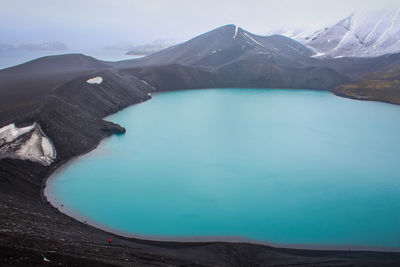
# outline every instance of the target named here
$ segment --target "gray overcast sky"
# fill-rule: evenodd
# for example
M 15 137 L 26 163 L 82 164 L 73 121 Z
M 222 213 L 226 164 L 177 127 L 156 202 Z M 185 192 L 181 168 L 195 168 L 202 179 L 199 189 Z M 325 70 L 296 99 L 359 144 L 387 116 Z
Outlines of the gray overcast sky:
M 71 0 L 67 1 L 51 0 L 0 0 L 0 43 L 8 43 L 17 44 L 27 42 L 42 42 L 52 40 L 64 41 L 69 47 L 101 47 L 123 41 L 135 41 L 140 42 L 163 38 L 172 38 L 180 40 L 184 40 L 222 25 L 234 23 L 254 33 L 261 34 L 275 28 L 322 27 L 331 24 L 355 11 L 362 9 L 385 9 L 400 6 L 400 0 L 273 0 L 249 0 L 245 1 L 233 0 L 155 0 Z

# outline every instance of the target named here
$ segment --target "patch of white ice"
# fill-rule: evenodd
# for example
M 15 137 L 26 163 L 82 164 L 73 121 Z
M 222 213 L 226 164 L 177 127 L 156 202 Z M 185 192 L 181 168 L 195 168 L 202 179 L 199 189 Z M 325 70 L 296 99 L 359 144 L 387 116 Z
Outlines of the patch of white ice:
M 12 124 L 8 125 L 0 129 L 0 158 L 4 158 L 8 157 L 12 158 L 16 158 L 24 160 L 28 160 L 41 163 L 43 165 L 50 165 L 56 157 L 56 151 L 52 143 L 48 137 L 46 137 L 38 124 L 34 123 L 30 126 L 19 128 Z M 25 134 L 30 134 L 30 137 L 20 137 Z
M 233 38 L 233 39 L 237 39 L 236 38 L 238 32 L 238 28 L 239 28 L 236 24 L 235 26 L 235 32 Z
M 146 82 L 147 81 L 142 80 L 141 79 L 142 82 L 154 90 L 155 90 L 157 89 Z
M 35 161 L 39 160 L 40 162 L 43 155 L 41 148 L 41 138 L 35 131 L 28 140 L 20 146 L 20 147 L 16 152 L 16 156 L 21 159 L 31 160 Z
M 0 145 L 5 144 L 3 143 L 8 143 L 13 141 L 20 136 L 32 130 L 34 126 L 34 123 L 33 125 L 21 128 L 16 127 L 14 123 L 13 123 L 11 124 L 10 124 L 1 128 L 0 129 Z
M 316 51 L 318 53 L 312 56 L 313 57 L 320 57 L 325 55 L 325 53 L 321 53 Z
M 43 152 L 43 156 L 40 158 L 49 164 L 56 158 L 56 152 L 54 147 L 50 140 L 46 137 L 42 136 L 42 138 L 41 147 Z
M 103 82 L 103 78 L 99 76 L 92 78 L 87 80 L 86 82 L 90 84 L 101 84 Z
M 252 37 L 248 34 L 245 32 L 243 32 L 244 36 L 246 37 L 255 43 L 263 47 L 265 46 L 259 42 Z

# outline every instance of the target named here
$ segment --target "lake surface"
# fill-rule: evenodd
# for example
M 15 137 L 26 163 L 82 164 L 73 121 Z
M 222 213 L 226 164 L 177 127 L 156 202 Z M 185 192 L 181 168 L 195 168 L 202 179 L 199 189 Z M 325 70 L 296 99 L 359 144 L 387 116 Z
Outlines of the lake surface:
M 149 101 L 136 105 L 107 118 L 126 127 L 128 133 L 105 139 L 97 149 L 65 166 L 49 179 L 46 193 L 55 205 L 63 204 L 62 210 L 88 221 L 128 233 L 158 238 L 184 238 L 196 236 L 247 238 L 254 240 L 297 246 L 325 245 L 352 248 L 358 246 L 400 248 L 400 107 L 383 103 L 358 101 L 337 97 L 327 92 L 299 90 L 243 89 L 215 89 L 161 93 Z

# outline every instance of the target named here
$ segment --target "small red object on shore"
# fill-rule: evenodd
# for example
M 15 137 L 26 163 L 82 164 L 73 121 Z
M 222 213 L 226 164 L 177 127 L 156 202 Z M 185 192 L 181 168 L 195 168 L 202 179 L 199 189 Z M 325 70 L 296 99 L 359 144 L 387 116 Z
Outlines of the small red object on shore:
M 111 244 L 112 241 L 110 237 L 108 240 L 109 245 L 110 244 Z

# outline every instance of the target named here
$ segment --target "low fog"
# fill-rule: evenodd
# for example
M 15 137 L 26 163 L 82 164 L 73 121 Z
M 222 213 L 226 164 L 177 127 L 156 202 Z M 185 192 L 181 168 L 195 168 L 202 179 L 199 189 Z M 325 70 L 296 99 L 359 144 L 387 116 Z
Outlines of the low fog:
M 288 0 L 277 1 L 273 0 L 235 1 L 222 0 L 220 1 L 156 0 L 139 1 L 117 0 L 59 1 L 49 0 L 2 0 L 0 12 L 0 43 L 6 43 L 16 45 L 23 43 L 37 43 L 49 41 L 62 41 L 70 48 L 99 48 L 122 42 L 129 43 L 135 42 L 142 43 L 154 40 L 167 38 L 182 41 L 225 24 L 236 24 L 256 34 L 264 34 L 279 28 L 303 28 L 308 30 L 323 27 L 349 15 L 353 12 L 360 10 L 388 9 L 399 6 L 398 0 L 386 0 L 382 1 L 366 0 L 339 0 L 335 1 L 305 0 L 300 1 Z

